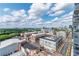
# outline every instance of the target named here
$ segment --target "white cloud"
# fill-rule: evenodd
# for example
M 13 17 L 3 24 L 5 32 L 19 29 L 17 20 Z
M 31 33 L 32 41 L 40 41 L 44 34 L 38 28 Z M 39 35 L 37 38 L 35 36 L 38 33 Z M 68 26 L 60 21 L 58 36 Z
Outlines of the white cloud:
M 38 27 L 42 27 L 40 26 L 44 23 L 42 18 L 41 17 L 44 13 L 48 11 L 51 5 L 50 3 L 33 3 L 30 8 L 28 12 L 29 16 L 26 18 L 32 22 L 30 22 L 33 26 L 34 24 L 37 25 Z
M 54 7 L 51 8 L 51 11 L 56 12 L 57 11 L 62 10 L 71 5 L 73 4 L 71 3 L 56 3 Z
M 0 16 L 0 25 L 1 27 L 5 27 L 6 28 L 7 27 L 12 28 L 17 27 L 21 28 L 22 27 L 26 27 L 26 24 L 25 24 L 27 20 L 27 17 L 21 17 L 9 15 L 3 15 L 5 16 Z
M 33 5 L 31 6 L 29 11 L 28 12 L 29 16 L 28 19 L 37 19 L 39 17 L 46 11 L 50 8 L 51 4 L 47 3 L 49 4 L 45 3 L 33 3 L 35 4 L 31 4 Z
M 11 10 L 8 8 L 5 8 L 2 10 L 6 12 L 9 11 Z
M 75 11 L 70 11 L 72 12 L 67 13 L 60 18 L 66 18 L 64 19 L 68 18 L 72 18 L 73 16 L 73 12 Z
M 52 9 L 53 11 L 62 10 L 64 9 L 70 5 L 72 4 L 70 3 L 56 3 L 54 8 Z
M 57 17 L 52 20 L 50 21 L 54 22 L 58 20 L 58 17 Z
M 71 11 L 71 12 L 66 14 L 59 18 L 58 17 L 58 21 L 56 18 L 55 22 L 53 19 L 52 25 L 55 27 L 62 27 L 66 26 L 69 27 L 67 26 L 72 25 L 72 23 L 73 11 Z
M 42 22 L 43 20 L 40 18 L 37 20 L 32 21 L 33 24 L 37 24 Z
M 72 3 L 57 3 L 54 5 L 55 6 L 51 8 L 49 12 L 48 10 L 48 15 L 51 16 L 58 16 L 64 13 L 66 11 L 64 9 L 67 7 L 72 5 Z
M 48 24 L 51 24 L 51 21 L 47 21 L 44 23 Z
M 5 15 L 0 17 L 0 22 L 14 22 L 19 21 L 18 17 L 16 17 L 9 15 Z
M 63 10 L 59 10 L 61 11 L 56 12 L 52 14 L 51 12 L 49 15 L 50 16 L 58 16 L 64 13 L 66 11 Z
M 21 9 L 21 10 L 11 10 L 9 15 L 5 15 L 5 16 L 0 17 L 0 23 L 4 23 L 4 25 L 6 25 L 7 26 L 8 25 L 8 26 L 13 26 L 14 27 L 15 26 L 16 27 L 17 24 L 19 24 L 18 26 L 20 26 L 20 27 L 22 26 L 22 27 L 27 25 L 28 26 L 28 23 L 29 25 L 34 25 L 34 24 L 37 24 L 38 25 L 38 24 L 42 24 L 44 22 L 42 21 L 41 15 L 43 15 L 45 12 L 49 10 L 50 6 L 52 5 L 49 3 L 47 4 L 47 3 L 35 3 L 31 5 L 30 9 L 27 11 L 29 16 L 26 15 L 26 11 L 24 9 Z M 10 10 L 7 8 L 4 9 L 4 11 L 7 11 Z M 8 24 L 6 25 L 6 24 Z M 20 23 L 20 24 L 19 23 Z M 11 25 L 10 25 L 11 24 Z
M 72 25 L 73 12 L 72 10 L 71 12 L 67 13 L 64 15 L 58 18 L 58 17 L 55 18 L 50 21 L 46 22 L 47 25 L 53 27 L 62 27 L 66 26 L 69 27 L 67 26 Z
M 29 26 L 34 27 L 42 27 L 43 26 L 50 27 L 54 26 L 54 27 L 58 26 L 57 27 L 62 25 L 60 24 L 71 24 L 68 22 L 71 22 L 71 20 L 63 20 L 67 18 L 64 18 L 68 16 L 68 14 L 63 16 L 60 18 L 57 17 L 59 15 L 65 12 L 63 11 L 65 10 L 61 10 L 63 9 L 69 5 L 68 3 L 68 5 L 64 3 L 62 4 L 55 4 L 55 6 L 51 8 L 51 9 L 50 11 L 49 9 L 51 5 L 52 4 L 46 3 L 34 3 L 34 5 L 33 3 L 28 11 L 24 10 L 25 9 L 17 10 L 12 10 L 10 11 L 10 15 L 0 16 L 0 24 L 1 22 L 0 27 L 2 24 L 3 27 L 7 26 L 10 27 L 8 26 L 15 27 L 31 27 Z M 53 16 L 52 15 L 56 16 L 56 19 L 55 17 L 54 19 L 50 21 L 45 21 L 47 22 L 43 21 L 42 17 L 41 19 L 42 14 L 43 16 L 45 12 L 46 13 L 49 11 L 49 15 Z M 5 8 L 5 11 L 8 11 L 10 9 Z M 26 11 L 28 13 L 28 17 L 26 14 Z M 54 13 L 51 13 L 55 11 L 58 11 Z M 19 26 L 16 26 L 17 25 Z
M 24 24 L 26 23 L 27 20 L 27 16 L 26 13 L 25 13 L 26 11 L 22 9 L 21 10 L 17 10 L 17 11 L 15 10 L 10 11 L 9 15 L 0 16 L 0 23 L 5 24 L 3 25 L 5 27 L 7 26 L 7 27 L 22 27 L 22 25 L 25 26 Z M 19 25 L 18 24 L 19 24 Z M 18 26 L 17 26 L 18 25 Z
M 15 10 L 10 13 L 14 16 L 25 16 L 25 12 L 27 12 L 23 9 L 21 10 L 16 10 L 18 11 Z

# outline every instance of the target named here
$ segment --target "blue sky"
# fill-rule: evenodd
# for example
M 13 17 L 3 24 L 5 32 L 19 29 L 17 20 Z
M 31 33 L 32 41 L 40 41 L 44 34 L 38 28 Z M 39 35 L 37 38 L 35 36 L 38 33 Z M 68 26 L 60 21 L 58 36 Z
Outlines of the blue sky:
M 12 10 L 18 10 L 23 9 L 27 11 L 28 11 L 30 7 L 32 4 L 33 3 L 26 3 L 28 4 L 24 3 L 0 3 L 0 11 L 3 11 L 3 9 L 8 8 Z M 5 11 L 4 13 L 2 12 L 0 12 L 0 15 L 4 15 L 3 14 L 5 15 Z
M 28 10 L 32 4 L 33 3 L 26 3 L 28 4 L 24 3 L 0 3 L 0 9 L 8 8 L 17 10 L 22 9 Z
M 23 28 L 34 27 L 32 28 L 39 27 L 43 27 L 44 26 L 47 27 L 45 26 L 50 27 L 57 26 L 57 23 L 60 27 L 63 23 L 64 26 L 68 25 L 66 26 L 70 25 L 72 22 L 70 22 L 71 20 L 65 20 L 63 19 L 67 17 L 65 16 L 72 17 L 67 15 L 70 15 L 71 14 L 72 16 L 73 12 L 74 8 L 74 4 L 64 3 L 60 4 L 62 3 L 47 3 L 49 4 L 45 3 L 44 4 L 42 3 L 0 3 L 0 28 L 7 28 L 5 27 L 9 28 L 13 28 L 18 27 L 19 28 Z M 69 25 L 69 22 L 71 23 Z M 42 24 L 43 26 L 41 26 Z

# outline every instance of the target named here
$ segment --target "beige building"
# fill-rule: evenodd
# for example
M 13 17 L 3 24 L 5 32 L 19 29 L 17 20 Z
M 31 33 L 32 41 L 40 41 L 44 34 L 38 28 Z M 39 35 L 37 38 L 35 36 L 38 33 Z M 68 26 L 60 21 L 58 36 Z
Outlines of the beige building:
M 32 43 L 38 42 L 39 44 L 39 38 L 42 37 L 43 37 L 47 35 L 43 33 L 39 33 L 37 34 L 32 34 L 29 39 Z

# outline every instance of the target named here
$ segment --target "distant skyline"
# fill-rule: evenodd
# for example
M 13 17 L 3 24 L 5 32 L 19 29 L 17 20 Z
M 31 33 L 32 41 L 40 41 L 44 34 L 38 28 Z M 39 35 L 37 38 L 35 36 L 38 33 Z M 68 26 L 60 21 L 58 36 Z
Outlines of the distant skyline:
M 72 24 L 72 17 L 74 8 L 74 4 L 72 3 L 68 4 L 70 3 L 0 3 L 0 28 L 35 28 L 44 27 L 42 26 L 47 27 L 58 27 L 67 26 L 71 24 Z

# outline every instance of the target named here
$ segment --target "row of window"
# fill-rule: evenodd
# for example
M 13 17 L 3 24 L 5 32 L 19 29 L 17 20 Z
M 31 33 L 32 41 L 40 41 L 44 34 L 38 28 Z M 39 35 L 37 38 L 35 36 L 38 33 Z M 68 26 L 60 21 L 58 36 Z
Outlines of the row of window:
M 43 43 L 41 44 L 49 47 L 52 47 L 53 44 L 53 47 L 56 46 L 54 43 L 46 40 L 41 40 L 40 43 Z

